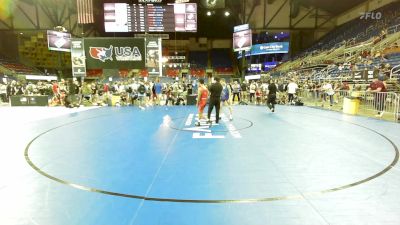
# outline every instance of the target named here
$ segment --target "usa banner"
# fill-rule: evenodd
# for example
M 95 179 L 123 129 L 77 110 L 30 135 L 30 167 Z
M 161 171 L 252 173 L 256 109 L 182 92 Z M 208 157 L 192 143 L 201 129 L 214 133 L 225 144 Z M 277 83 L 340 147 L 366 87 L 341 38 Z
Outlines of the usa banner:
M 143 38 L 85 38 L 85 42 L 84 44 L 86 56 L 86 67 L 89 69 L 141 69 L 145 68 L 145 43 Z

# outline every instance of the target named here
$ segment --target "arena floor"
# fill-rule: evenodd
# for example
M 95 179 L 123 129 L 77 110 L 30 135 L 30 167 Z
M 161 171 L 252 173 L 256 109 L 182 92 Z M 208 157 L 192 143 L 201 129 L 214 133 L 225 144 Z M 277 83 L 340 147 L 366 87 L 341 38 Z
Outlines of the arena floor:
M 141 110 L 136 107 L 67 109 L 61 108 L 23 108 L 1 107 L 0 194 L 0 225 L 141 225 L 219 225 L 223 224 L 238 225 L 342 225 L 369 224 L 400 225 L 400 172 L 399 168 L 400 124 L 392 123 L 365 117 L 350 116 L 335 112 L 304 107 L 278 106 L 275 114 L 267 111 L 265 107 L 249 106 L 234 106 L 234 119 L 231 123 L 224 112 L 221 124 L 211 127 L 194 127 L 196 110 L 194 106 L 171 107 L 160 106 Z

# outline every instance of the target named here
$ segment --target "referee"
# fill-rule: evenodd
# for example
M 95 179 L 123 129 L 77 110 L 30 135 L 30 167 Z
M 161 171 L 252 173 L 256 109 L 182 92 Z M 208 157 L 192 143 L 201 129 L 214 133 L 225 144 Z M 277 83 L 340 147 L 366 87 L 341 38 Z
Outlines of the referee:
M 272 81 L 268 81 L 268 92 L 267 105 L 271 112 L 275 112 L 276 96 L 277 91 L 277 87 L 275 83 Z
M 222 85 L 220 83 L 220 78 L 218 77 L 215 78 L 215 83 L 211 84 L 211 85 L 209 88 L 210 97 L 208 111 L 208 122 L 210 125 L 211 127 L 211 122 L 210 118 L 214 105 L 216 108 L 216 122 L 218 125 L 219 121 L 219 116 L 221 101 L 221 93 L 223 89 Z

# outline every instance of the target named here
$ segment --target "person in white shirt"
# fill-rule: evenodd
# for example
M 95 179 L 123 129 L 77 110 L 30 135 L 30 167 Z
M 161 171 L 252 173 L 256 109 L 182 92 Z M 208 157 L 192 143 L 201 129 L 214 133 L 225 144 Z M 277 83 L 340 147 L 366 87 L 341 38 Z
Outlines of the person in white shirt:
M 255 82 L 251 82 L 250 87 L 249 94 L 250 92 L 250 103 L 252 103 L 255 96 L 256 90 L 256 86 Z
M 298 88 L 298 85 L 293 81 L 295 80 L 291 80 L 291 82 L 287 85 L 288 93 L 288 98 L 289 104 L 293 104 L 294 96 L 295 95 Z
M 4 84 L 0 83 L 0 102 L 4 102 L 3 103 L 7 102 L 7 86 Z
M 333 103 L 333 96 L 335 93 L 333 89 L 332 84 L 328 82 L 324 82 L 323 87 L 322 85 L 322 89 L 324 92 L 324 102 L 326 101 L 326 97 L 329 96 L 330 102 L 330 107 L 332 107 Z

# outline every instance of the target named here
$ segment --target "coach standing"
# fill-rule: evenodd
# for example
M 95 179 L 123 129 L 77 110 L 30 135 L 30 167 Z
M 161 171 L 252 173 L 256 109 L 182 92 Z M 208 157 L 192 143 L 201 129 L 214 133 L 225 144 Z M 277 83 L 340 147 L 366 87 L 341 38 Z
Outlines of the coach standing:
M 216 77 L 215 79 L 215 83 L 211 84 L 211 85 L 209 88 L 210 98 L 208 110 L 208 122 L 211 124 L 210 116 L 214 106 L 216 107 L 216 122 L 218 125 L 219 121 L 219 115 L 221 100 L 221 93 L 223 89 L 222 85 L 220 83 L 220 78 Z

